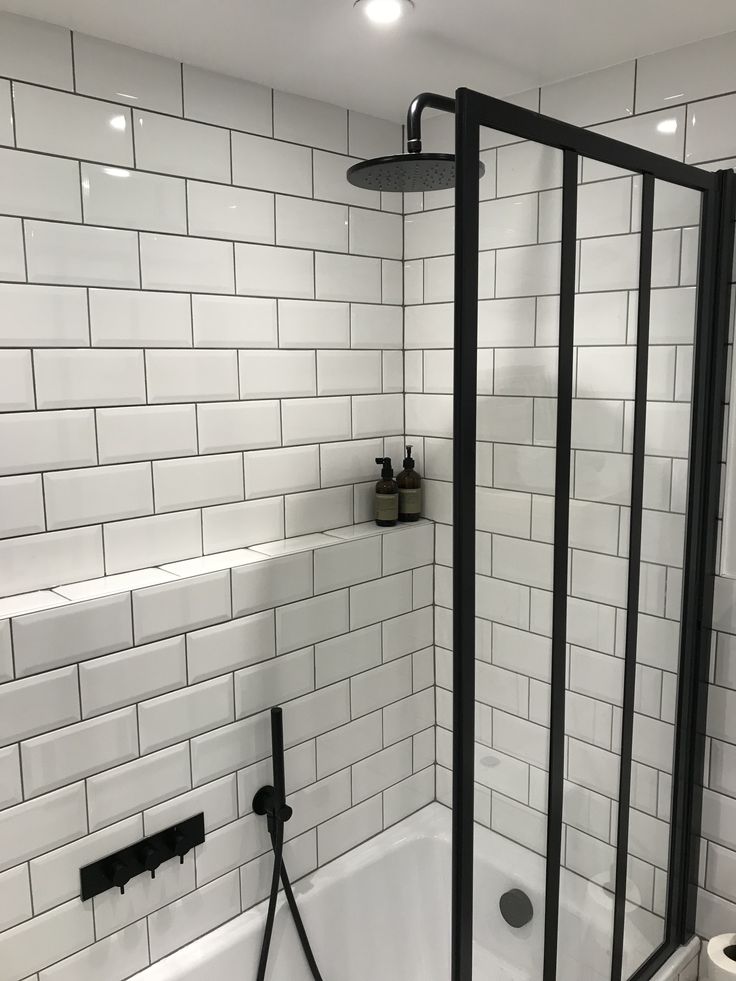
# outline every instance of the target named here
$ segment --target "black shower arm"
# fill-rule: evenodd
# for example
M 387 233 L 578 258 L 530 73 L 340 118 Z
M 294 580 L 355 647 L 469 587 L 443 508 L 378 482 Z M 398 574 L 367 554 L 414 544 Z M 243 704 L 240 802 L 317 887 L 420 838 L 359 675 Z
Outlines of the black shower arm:
M 412 153 L 420 153 L 422 148 L 421 131 L 421 115 L 426 108 L 431 108 L 454 114 L 456 107 L 456 99 L 437 94 L 424 92 L 420 94 L 412 101 L 407 114 L 407 152 Z

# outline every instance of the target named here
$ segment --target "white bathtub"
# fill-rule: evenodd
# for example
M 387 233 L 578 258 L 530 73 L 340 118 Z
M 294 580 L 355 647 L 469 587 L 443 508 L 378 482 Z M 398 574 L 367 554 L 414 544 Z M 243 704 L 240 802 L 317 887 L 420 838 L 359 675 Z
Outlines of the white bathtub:
M 451 811 L 436 802 L 375 838 L 299 881 L 294 889 L 320 970 L 326 981 L 447 981 L 450 976 L 450 915 Z M 540 981 L 544 926 L 544 860 L 539 856 L 478 825 L 476 834 L 474 976 L 495 981 Z M 266 907 L 265 902 L 138 974 L 139 981 L 255 981 Z M 563 902 L 560 913 L 559 977 L 565 981 L 602 981 L 608 977 L 605 939 L 610 929 L 610 902 L 590 892 L 596 888 L 578 877 L 563 872 Z M 267 981 L 312 981 L 282 894 L 276 916 Z M 527 926 L 514 930 L 499 915 L 499 896 L 512 887 L 522 888 L 532 900 L 535 916 Z M 638 931 L 627 930 L 627 953 L 636 958 L 640 939 L 643 954 L 653 949 Z

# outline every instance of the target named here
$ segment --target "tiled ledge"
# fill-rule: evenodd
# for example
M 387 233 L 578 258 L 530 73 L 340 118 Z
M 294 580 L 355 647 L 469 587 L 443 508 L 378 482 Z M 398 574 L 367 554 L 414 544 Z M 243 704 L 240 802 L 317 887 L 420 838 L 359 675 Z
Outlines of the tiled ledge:
M 0 621 L 83 601 L 148 587 L 259 562 L 286 555 L 331 546 L 350 540 L 388 534 L 399 534 L 433 523 L 427 518 L 417 522 L 400 524 L 393 527 L 381 528 L 370 522 L 346 526 L 318 533 L 222 552 L 116 575 L 107 576 L 92 580 L 57 586 L 52 589 L 14 595 L 0 600 Z

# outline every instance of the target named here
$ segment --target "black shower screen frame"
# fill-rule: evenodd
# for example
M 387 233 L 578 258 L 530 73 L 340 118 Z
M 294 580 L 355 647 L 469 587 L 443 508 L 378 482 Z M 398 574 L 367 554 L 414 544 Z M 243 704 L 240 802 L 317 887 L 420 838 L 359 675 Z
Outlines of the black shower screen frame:
M 669 865 L 664 941 L 629 981 L 648 981 L 694 930 L 713 592 L 716 565 L 720 467 L 726 380 L 736 174 L 730 170 L 709 172 L 461 87 L 455 94 L 456 140 L 453 457 L 453 762 L 452 981 L 473 981 L 473 877 L 474 791 L 476 448 L 479 211 L 478 170 L 481 125 L 563 151 L 563 177 L 553 579 L 551 702 L 543 981 L 556 981 L 565 737 L 566 631 L 578 164 L 582 156 L 642 175 L 642 212 L 632 485 L 628 609 L 637 609 L 640 560 L 654 179 L 700 191 L 702 200 L 688 489 Z M 627 616 L 611 981 L 622 981 L 628 827 L 631 781 L 637 629 L 637 616 Z

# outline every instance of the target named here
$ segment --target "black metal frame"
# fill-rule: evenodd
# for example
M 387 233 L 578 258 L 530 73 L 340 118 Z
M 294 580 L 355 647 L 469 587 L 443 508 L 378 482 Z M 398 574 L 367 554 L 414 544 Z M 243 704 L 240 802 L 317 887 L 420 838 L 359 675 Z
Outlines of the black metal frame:
M 549 798 L 544 958 L 544 981 L 556 980 L 565 739 L 566 625 L 577 178 L 578 158 L 586 157 L 643 175 L 641 243 L 628 603 L 638 610 L 642 483 L 643 479 L 654 180 L 658 179 L 703 192 L 691 445 L 681 628 L 678 704 L 665 940 L 630 981 L 647 981 L 693 931 L 707 687 L 726 373 L 726 355 L 736 178 L 733 171 L 708 172 L 466 89 L 441 107 L 456 113 L 454 440 L 453 531 L 453 694 L 454 728 L 453 753 L 452 981 L 472 981 L 475 644 L 475 513 L 479 215 L 478 168 L 480 126 L 485 126 L 564 151 L 556 477 Z M 612 981 L 621 981 L 634 702 L 637 618 L 629 615 L 627 624 Z M 413 133 L 418 134 L 419 103 Z

